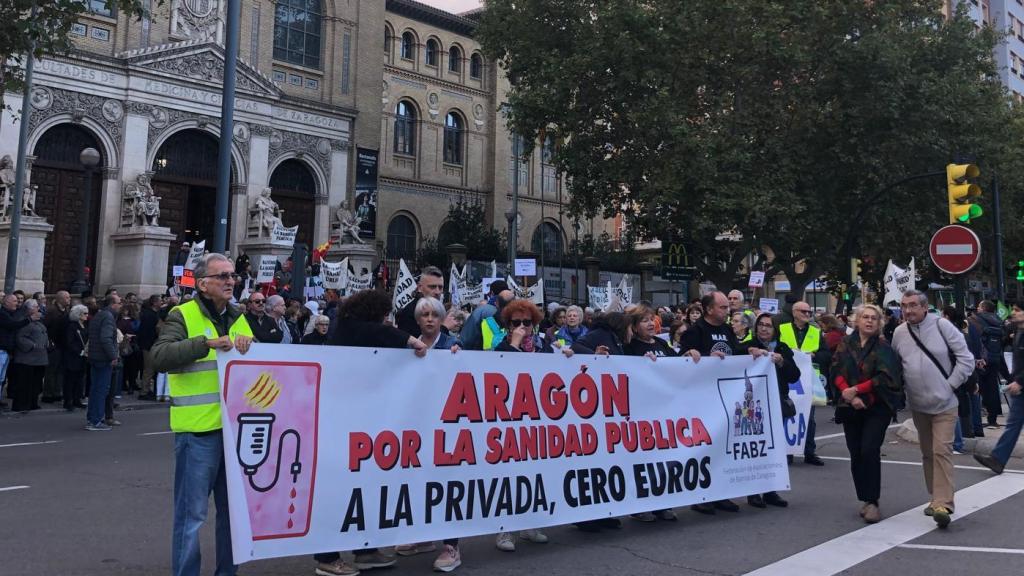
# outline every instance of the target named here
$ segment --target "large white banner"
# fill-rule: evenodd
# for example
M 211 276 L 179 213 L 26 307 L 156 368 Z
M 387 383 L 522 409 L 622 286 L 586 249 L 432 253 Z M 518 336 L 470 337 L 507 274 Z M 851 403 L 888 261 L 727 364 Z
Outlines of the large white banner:
M 528 300 L 537 305 L 544 306 L 544 292 L 543 279 L 538 279 L 536 284 L 527 288 L 523 288 L 516 283 L 513 277 L 509 275 L 506 280 L 509 287 L 515 294 L 516 298 Z
M 702 360 L 600 356 L 431 351 L 423 359 L 406 350 L 255 344 L 245 357 L 235 352 L 218 355 L 233 548 L 236 561 L 381 546 L 535 528 L 789 489 L 785 438 L 773 365 L 765 358 L 754 361 L 748 356 Z
M 887 266 L 884 277 L 885 296 L 882 301 L 883 305 L 888 305 L 888 303 L 894 301 L 898 303 L 900 302 L 904 293 L 909 290 L 914 288 L 916 280 L 915 259 L 911 258 L 908 268 L 904 269 L 894 264 L 892 260 L 889 260 Z
M 323 288 L 339 290 L 344 289 L 348 283 L 348 257 L 339 262 L 333 262 L 321 261 L 320 268 Z
M 806 442 L 813 397 L 813 384 L 817 376 L 813 368 L 812 356 L 798 350 L 794 352 L 794 358 L 801 375 L 800 380 L 789 384 L 789 395 L 795 405 L 797 413 L 794 417 L 784 420 L 785 435 L 788 446 L 788 453 L 792 455 L 803 455 Z
M 185 269 L 194 270 L 205 252 L 205 240 L 203 240 L 192 244 L 189 255 L 184 266 Z
M 408 268 L 403 259 L 400 259 L 399 272 L 398 278 L 393 292 L 392 310 L 396 313 L 404 308 L 415 299 L 417 291 L 417 286 L 415 278 Z

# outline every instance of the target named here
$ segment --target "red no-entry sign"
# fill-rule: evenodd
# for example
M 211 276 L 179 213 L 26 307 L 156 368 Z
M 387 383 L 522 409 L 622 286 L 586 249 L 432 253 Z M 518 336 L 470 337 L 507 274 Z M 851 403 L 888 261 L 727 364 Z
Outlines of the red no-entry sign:
M 965 273 L 974 267 L 980 259 L 980 241 L 978 237 L 971 229 L 958 225 L 948 225 L 938 230 L 932 237 L 929 248 L 931 258 L 936 267 L 946 273 L 955 275 Z

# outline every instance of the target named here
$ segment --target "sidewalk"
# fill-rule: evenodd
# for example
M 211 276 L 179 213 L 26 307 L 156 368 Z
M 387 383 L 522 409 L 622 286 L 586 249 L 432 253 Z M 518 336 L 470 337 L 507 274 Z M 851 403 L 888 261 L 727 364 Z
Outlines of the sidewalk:
M 114 412 L 125 412 L 132 411 L 164 408 L 165 409 L 169 407 L 169 402 L 159 402 L 147 400 L 139 400 L 133 393 L 114 400 L 116 407 Z M 18 418 L 40 416 L 66 413 L 61 403 L 48 403 L 42 402 L 40 410 L 35 410 L 24 414 L 18 413 L 14 413 L 7 409 L 0 410 L 0 418 Z M 9 407 L 10 405 L 10 400 L 6 399 Z M 76 411 L 84 411 L 84 409 L 79 409 Z
M 1000 416 L 997 420 L 1000 425 L 999 429 L 984 429 L 985 436 L 981 438 L 964 438 L 964 445 L 963 452 L 969 454 L 990 454 L 1005 429 L 1005 416 Z M 901 439 L 915 444 L 919 443 L 918 433 L 912 419 L 908 417 L 896 430 L 897 436 Z M 1012 457 L 1019 458 L 1024 458 L 1024 433 L 1022 433 L 1016 444 L 1012 453 Z M 1008 412 L 1008 408 L 1004 403 L 1003 408 L 1004 414 Z

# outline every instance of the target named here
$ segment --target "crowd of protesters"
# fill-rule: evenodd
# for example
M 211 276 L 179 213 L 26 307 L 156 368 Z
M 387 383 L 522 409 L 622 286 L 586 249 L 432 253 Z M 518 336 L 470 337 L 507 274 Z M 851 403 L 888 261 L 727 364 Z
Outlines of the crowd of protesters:
M 896 412 L 908 408 L 919 435 L 926 486 L 932 498 L 924 512 L 945 528 L 954 510 L 951 454 L 962 449 L 963 439 L 998 429 L 1003 393 L 1011 395 L 1007 428 L 995 451 L 975 457 L 998 474 L 1003 470 L 1024 421 L 1024 404 L 1020 400 L 1024 311 L 1015 306 L 1007 323 L 997 318 L 994 304 L 985 300 L 968 320 L 954 308 L 930 311 L 926 295 L 912 290 L 887 309 L 866 303 L 849 316 L 818 313 L 805 301 L 792 301 L 777 315 L 750 308 L 740 291 L 711 293 L 683 305 L 655 308 L 648 303 L 612 305 L 603 311 L 551 302 L 545 308 L 517 297 L 504 280 L 493 281 L 483 301 L 458 309 L 444 303 L 445 279 L 440 269 L 426 266 L 420 273 L 413 301 L 393 311 L 390 296 L 378 289 L 365 290 L 343 298 L 329 291 L 323 299 L 303 302 L 273 289 L 237 290 L 241 280 L 229 258 L 211 253 L 196 268 L 197 292 L 184 298 L 154 295 L 145 300 L 110 289 L 101 299 L 88 294 L 77 300 L 60 291 L 48 301 L 39 293 L 30 298 L 19 291 L 0 296 L 0 383 L 6 373 L 12 412 L 37 410 L 42 402 L 60 402 L 67 411 L 86 409 L 87 431 L 109 430 L 119 424 L 113 413 L 121 397 L 130 394 L 153 401 L 171 401 L 171 426 L 177 433 L 173 573 L 196 574 L 199 566 L 198 529 L 205 520 L 209 494 L 216 498 L 218 573 L 232 573 L 217 394 L 182 392 L 192 385 L 216 391 L 215 352 L 248 349 L 249 343 L 406 348 L 423 357 L 430 350 L 473 350 L 521 353 L 629 355 L 651 359 L 683 357 L 693 360 L 742 354 L 769 358 L 776 370 L 783 417 L 793 417 L 797 410 L 788 398 L 789 385 L 802 377 L 793 356 L 798 349 L 810 356 L 816 377 L 825 383 L 835 422 L 843 425 L 861 517 L 870 524 L 881 520 L 881 446 Z M 315 555 L 316 575 L 351 576 L 365 570 L 395 565 L 397 557 L 366 548 L 349 560 L 334 552 Z M 458 539 L 444 540 L 433 568 L 448 573 L 462 564 Z M 515 551 L 518 541 L 548 542 L 543 530 L 497 534 L 494 545 L 502 551 Z M 750 495 L 746 503 L 755 508 L 786 507 L 789 503 L 776 492 Z M 813 442 L 815 414 L 811 410 L 803 463 L 822 467 Z M 691 506 L 701 514 L 741 511 L 735 502 L 724 500 Z M 658 509 L 632 515 L 639 522 L 675 521 L 673 509 Z M 439 550 L 433 541 L 397 546 L 398 557 Z M 621 526 L 617 518 L 576 523 L 581 531 L 594 532 Z M 1003 349 L 1012 350 L 1013 363 L 1004 362 Z

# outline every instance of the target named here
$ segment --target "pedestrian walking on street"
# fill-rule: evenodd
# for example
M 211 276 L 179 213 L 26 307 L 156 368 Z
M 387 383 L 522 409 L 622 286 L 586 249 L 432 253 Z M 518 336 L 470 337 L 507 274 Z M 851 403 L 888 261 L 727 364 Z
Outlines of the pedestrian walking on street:
M 984 300 L 978 304 L 978 310 L 968 321 L 968 346 L 975 355 L 980 399 L 986 411 L 988 429 L 999 429 L 997 419 L 1001 412 L 1001 396 L 999 392 L 999 367 L 1002 360 L 1002 344 L 1004 339 L 1003 322 L 995 313 L 996 309 L 995 303 L 990 300 Z
M 902 408 L 902 384 L 900 360 L 893 349 L 881 336 L 884 313 L 878 306 L 869 304 L 861 307 L 857 320 L 856 331 L 842 340 L 836 350 L 832 370 L 837 391 L 836 422 L 842 424 L 851 460 L 851 472 L 857 496 L 862 503 L 860 515 L 868 523 L 877 523 L 881 518 L 879 504 L 881 485 L 881 449 L 887 429 L 895 411 Z
M 924 513 L 933 517 L 941 529 L 949 525 L 954 510 L 954 471 L 951 456 L 955 425 L 958 418 L 958 402 L 955 390 L 963 384 L 975 369 L 975 360 L 968 348 L 964 335 L 949 321 L 929 314 L 927 296 L 920 291 L 911 290 L 904 293 L 900 308 L 907 321 L 895 330 L 892 344 L 902 361 L 904 383 L 907 400 L 919 437 L 925 481 L 931 500 Z
M 811 356 L 816 377 L 826 382 L 828 377 L 827 371 L 831 361 L 831 355 L 821 329 L 811 323 L 813 311 L 807 302 L 799 300 L 791 304 L 792 320 L 779 325 L 780 341 L 785 342 L 792 350 L 799 350 Z M 804 463 L 816 466 L 824 466 L 824 462 L 816 453 L 816 444 L 814 439 L 816 432 L 815 408 L 812 404 L 808 419 L 804 452 Z
M 1021 432 L 1024 421 L 1024 395 L 1021 394 L 1024 381 L 1024 309 L 1019 305 L 1013 305 L 1010 319 L 1016 329 L 1013 340 L 1012 353 L 1012 370 L 1008 375 L 1009 412 L 1003 432 L 990 454 L 975 454 L 974 459 L 997 474 L 1001 474 L 1013 451 Z
M 217 353 L 236 349 L 245 355 L 252 341 L 252 333 L 244 315 L 230 303 L 237 278 L 233 263 L 221 253 L 210 253 L 202 258 L 194 270 L 197 290 L 196 297 L 171 311 L 151 351 L 156 371 L 168 372 L 171 399 L 170 426 L 175 435 L 174 519 L 172 537 L 172 576 L 198 576 L 201 569 L 200 530 L 207 517 L 210 494 L 214 496 L 216 515 L 216 576 L 232 576 L 238 571 L 232 556 L 219 392 L 220 388 L 216 363 Z
M 116 320 L 122 305 L 120 297 L 113 293 L 104 298 L 104 307 L 89 320 L 88 357 L 90 368 L 90 387 L 86 431 L 107 431 L 115 421 L 113 417 L 113 398 L 112 381 L 114 368 L 120 363 L 120 355 L 117 340 Z

